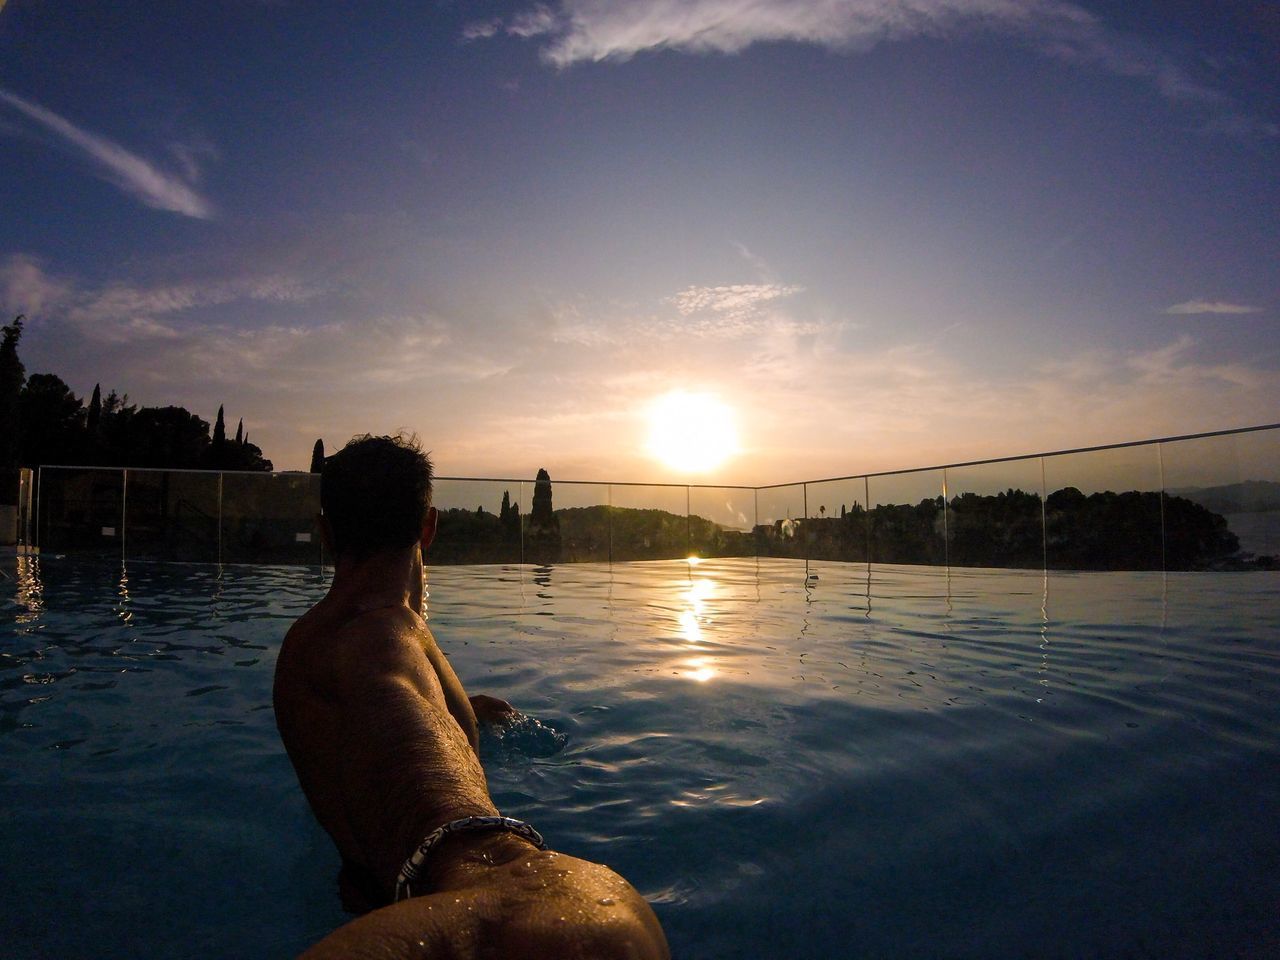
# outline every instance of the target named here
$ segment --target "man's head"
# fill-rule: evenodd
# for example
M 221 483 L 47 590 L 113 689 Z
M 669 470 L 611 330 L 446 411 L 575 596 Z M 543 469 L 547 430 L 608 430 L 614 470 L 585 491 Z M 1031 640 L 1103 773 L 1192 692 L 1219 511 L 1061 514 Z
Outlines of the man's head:
M 432 484 L 432 464 L 417 442 L 416 436 L 377 437 L 366 435 L 354 438 L 341 450 L 324 461 L 321 479 L 321 504 L 336 554 L 358 558 L 389 549 L 402 549 L 423 540 L 429 519 Z

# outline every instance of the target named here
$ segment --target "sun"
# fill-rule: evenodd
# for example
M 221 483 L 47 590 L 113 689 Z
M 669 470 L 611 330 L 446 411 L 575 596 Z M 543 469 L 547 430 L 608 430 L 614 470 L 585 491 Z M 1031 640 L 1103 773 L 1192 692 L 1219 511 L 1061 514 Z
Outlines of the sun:
M 647 447 L 652 455 L 673 469 L 684 473 L 696 473 L 713 469 L 738 452 L 738 440 L 734 414 L 731 408 L 713 394 L 676 390 L 654 399 L 649 411 L 650 430 Z

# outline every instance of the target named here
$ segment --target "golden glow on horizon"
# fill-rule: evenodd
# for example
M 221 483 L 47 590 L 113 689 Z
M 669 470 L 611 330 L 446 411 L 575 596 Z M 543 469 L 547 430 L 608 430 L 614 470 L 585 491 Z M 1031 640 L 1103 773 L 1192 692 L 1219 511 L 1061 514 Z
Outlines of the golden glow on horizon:
M 714 395 L 676 390 L 657 398 L 650 407 L 648 451 L 672 469 L 689 473 L 704 472 L 722 464 L 739 450 L 736 424 L 733 410 Z

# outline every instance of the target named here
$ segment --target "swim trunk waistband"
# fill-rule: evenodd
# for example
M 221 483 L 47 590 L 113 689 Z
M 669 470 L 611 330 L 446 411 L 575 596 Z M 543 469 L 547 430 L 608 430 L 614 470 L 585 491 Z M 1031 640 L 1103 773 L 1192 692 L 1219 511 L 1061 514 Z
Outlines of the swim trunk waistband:
M 541 834 L 528 823 L 512 818 L 500 816 L 470 816 L 445 823 L 427 836 L 402 866 L 396 880 L 395 902 L 414 896 L 409 886 L 418 876 L 429 854 L 449 835 L 459 833 L 503 831 L 513 833 L 532 843 L 540 850 L 546 850 L 547 846 Z

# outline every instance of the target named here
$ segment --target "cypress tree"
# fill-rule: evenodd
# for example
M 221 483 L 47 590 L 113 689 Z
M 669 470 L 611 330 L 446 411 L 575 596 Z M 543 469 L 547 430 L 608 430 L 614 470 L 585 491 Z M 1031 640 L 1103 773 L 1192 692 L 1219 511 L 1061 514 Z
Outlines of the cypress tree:
M 321 473 L 322 471 L 325 458 L 323 440 L 319 438 L 314 443 L 310 468 L 310 473 Z
M 95 384 L 91 400 L 88 408 L 86 426 L 91 439 L 99 433 L 101 425 L 102 403 L 100 384 Z
M 236 446 L 242 445 L 245 440 L 243 425 L 243 419 L 240 418 L 235 439 Z
M 559 519 L 555 516 L 552 503 L 552 486 L 548 472 L 544 469 L 539 469 L 536 476 L 531 511 L 528 521 L 528 549 L 525 554 L 533 563 L 558 563 L 561 545 Z
M 226 433 L 224 415 L 224 409 L 221 404 L 218 410 L 212 438 L 212 442 L 215 448 L 220 450 L 225 444 L 226 440 Z
M 549 475 L 545 468 L 540 468 L 536 474 L 531 516 L 534 523 L 550 527 L 554 520 L 552 504 L 552 488 Z

